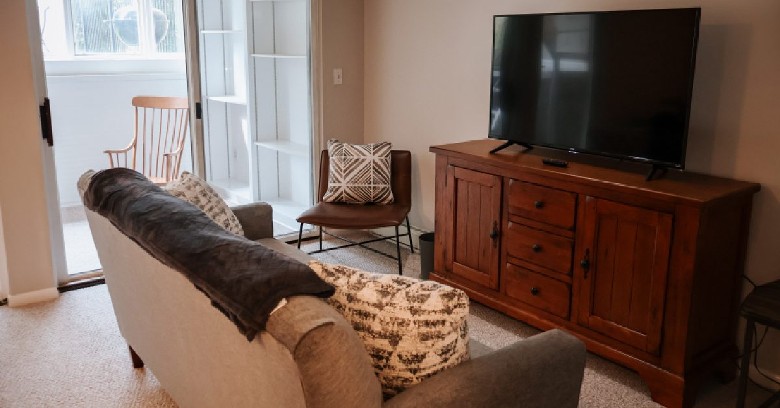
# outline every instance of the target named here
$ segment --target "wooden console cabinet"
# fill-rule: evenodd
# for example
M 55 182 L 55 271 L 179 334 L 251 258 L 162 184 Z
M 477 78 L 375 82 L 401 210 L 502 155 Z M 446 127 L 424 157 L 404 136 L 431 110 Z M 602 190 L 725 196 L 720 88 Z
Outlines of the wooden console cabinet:
M 647 182 L 642 171 L 574 163 L 563 169 L 542 165 L 541 158 L 557 152 L 509 148 L 494 154 L 487 153 L 501 142 L 481 140 L 431 147 L 436 156 L 436 190 L 435 251 L 433 279 L 463 289 L 474 300 L 542 329 L 562 328 L 580 337 L 591 351 L 634 370 L 645 380 L 655 401 L 669 407 L 690 407 L 703 376 L 715 372 L 725 381 L 735 378 L 735 330 L 753 194 L 761 189 L 758 184 L 671 170 L 664 178 Z

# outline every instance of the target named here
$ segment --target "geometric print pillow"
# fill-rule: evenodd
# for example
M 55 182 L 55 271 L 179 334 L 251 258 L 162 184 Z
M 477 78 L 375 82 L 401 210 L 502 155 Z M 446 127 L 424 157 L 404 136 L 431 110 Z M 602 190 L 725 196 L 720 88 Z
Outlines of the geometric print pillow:
M 328 151 L 330 160 L 328 180 L 328 187 L 322 199 L 325 202 L 339 202 L 355 204 L 375 203 L 380 204 L 388 204 L 393 202 L 390 171 L 390 152 L 393 146 L 388 142 L 384 142 L 361 145 L 355 145 L 334 140 L 328 140 Z
M 318 261 L 312 261 L 308 264 L 318 276 L 335 288 L 335 294 L 325 301 L 340 312 L 358 333 L 371 359 L 385 397 L 393 396 L 435 374 L 469 359 L 467 317 L 469 313 L 469 299 L 463 291 L 439 283 L 390 274 L 370 273 L 342 265 L 324 264 Z
M 175 197 L 179 198 L 192 204 L 200 209 L 213 221 L 228 231 L 240 236 L 244 236 L 244 231 L 238 219 L 226 203 L 212 187 L 206 182 L 195 175 L 185 171 L 181 175 L 179 179 L 170 182 L 162 188 Z

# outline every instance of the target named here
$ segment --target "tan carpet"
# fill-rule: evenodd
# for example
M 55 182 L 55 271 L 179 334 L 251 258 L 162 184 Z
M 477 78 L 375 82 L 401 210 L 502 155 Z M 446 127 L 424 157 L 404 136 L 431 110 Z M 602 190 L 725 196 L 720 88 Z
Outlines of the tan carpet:
M 126 346 L 118 331 L 106 288 L 102 285 L 65 293 L 56 301 L 20 308 L 0 307 L 0 408 L 28 407 L 176 407 L 149 370 L 132 369 Z M 630 371 L 595 356 L 589 356 L 582 392 L 580 407 L 656 407 L 639 377 Z M 499 348 L 534 334 L 537 330 L 477 304 L 473 304 L 470 319 L 471 338 L 488 348 Z M 396 261 L 360 249 L 350 249 L 321 254 L 320 259 L 330 262 L 338 262 L 385 273 L 396 273 Z M 736 393 L 735 383 L 722 386 L 712 381 L 700 395 L 698 407 L 733 407 Z M 405 275 L 419 275 L 419 256 L 403 251 Z M 751 385 L 748 406 L 754 406 L 769 393 Z M 380 247 L 394 251 L 394 245 L 379 243 Z M 307 245 L 311 250 L 317 246 L 316 241 Z
M 132 369 L 126 344 L 119 333 L 106 287 L 100 286 L 65 293 L 54 301 L 21 308 L 0 307 L 0 407 L 8 408 L 25 407 L 172 407 L 176 406 L 149 371 Z

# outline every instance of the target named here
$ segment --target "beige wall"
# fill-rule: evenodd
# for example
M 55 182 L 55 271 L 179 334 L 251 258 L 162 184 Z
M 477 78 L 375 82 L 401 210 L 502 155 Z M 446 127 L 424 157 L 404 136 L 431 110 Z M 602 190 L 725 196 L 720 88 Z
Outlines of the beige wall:
M 363 0 L 323 0 L 321 4 L 322 80 L 322 136 L 321 147 L 325 149 L 327 140 L 332 139 L 361 144 L 363 140 L 363 29 Z M 335 85 L 333 79 L 334 68 L 341 68 L 343 73 L 343 84 Z
M 412 150 L 414 184 L 411 220 L 414 225 L 431 230 L 434 218 L 434 156 L 427 151 L 430 145 L 484 138 L 487 134 L 492 24 L 492 14 L 702 6 L 702 17 L 688 150 L 687 166 L 690 170 L 760 182 L 764 188 L 755 201 L 748 256 L 747 274 L 760 283 L 780 278 L 780 143 L 780 111 L 777 106 L 780 99 L 780 23 L 780 3 L 776 0 L 719 0 L 697 1 L 641 0 L 524 0 L 372 0 L 365 3 L 365 141 L 390 140 L 396 147 Z M 761 354 L 762 364 L 780 374 L 780 336 L 771 332 Z
M 54 288 L 55 280 L 52 266 L 49 227 L 46 203 L 43 154 L 44 144 L 41 139 L 36 92 L 30 48 L 24 0 L 0 1 L 0 38 L 5 40 L 0 42 L 0 90 L 0 182 L 0 227 L 2 231 L 0 235 L 0 255 L 6 254 L 4 261 L 7 274 L 1 281 L 5 284 L 6 295 L 14 295 Z M 4 272 L 0 266 L 0 273 Z

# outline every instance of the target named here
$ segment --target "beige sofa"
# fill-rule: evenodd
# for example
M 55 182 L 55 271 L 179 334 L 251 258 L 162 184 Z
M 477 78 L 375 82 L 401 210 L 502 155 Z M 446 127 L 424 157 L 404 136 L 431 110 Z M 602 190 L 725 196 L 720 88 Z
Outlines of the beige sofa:
M 86 210 L 105 275 L 120 331 L 133 350 L 158 379 L 164 388 L 181 407 L 460 407 L 573 407 L 577 406 L 586 353 L 581 342 L 561 331 L 550 331 L 448 369 L 384 402 L 367 354 L 358 336 L 341 315 L 320 299 L 308 296 L 293 297 L 270 316 L 266 330 L 249 342 L 223 314 L 181 274 L 155 259 L 98 213 Z M 247 237 L 305 262 L 309 257 L 272 237 L 271 207 L 261 203 L 234 209 Z

